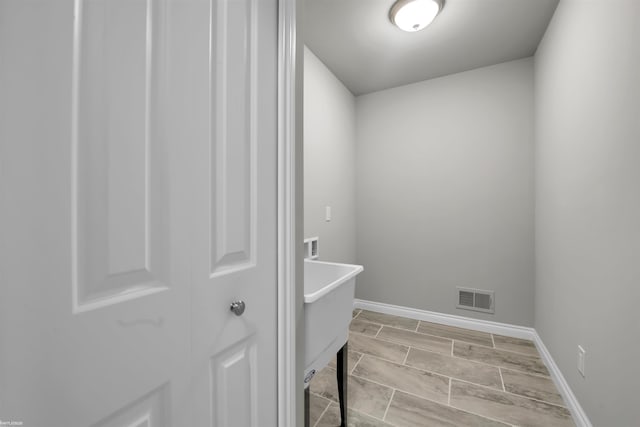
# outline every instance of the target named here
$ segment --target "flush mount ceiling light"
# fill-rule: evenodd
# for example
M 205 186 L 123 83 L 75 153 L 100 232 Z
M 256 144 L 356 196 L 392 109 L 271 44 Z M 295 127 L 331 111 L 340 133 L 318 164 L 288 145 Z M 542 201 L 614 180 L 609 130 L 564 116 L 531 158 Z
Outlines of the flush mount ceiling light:
M 443 5 L 443 0 L 398 0 L 392 7 L 389 14 L 391 22 L 401 29 L 408 32 L 415 32 L 423 29 L 430 24 L 441 10 Z

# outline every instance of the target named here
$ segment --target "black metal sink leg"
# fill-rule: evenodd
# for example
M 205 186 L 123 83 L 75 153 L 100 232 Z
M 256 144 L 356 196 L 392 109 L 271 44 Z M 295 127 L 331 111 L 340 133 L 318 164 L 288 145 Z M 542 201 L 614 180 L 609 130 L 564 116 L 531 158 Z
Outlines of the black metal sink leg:
M 310 386 L 309 386 L 305 388 L 304 395 L 304 426 L 306 427 L 310 427 Z
M 341 423 L 341 427 L 347 427 L 347 398 L 348 376 L 348 342 L 337 352 L 337 377 Z

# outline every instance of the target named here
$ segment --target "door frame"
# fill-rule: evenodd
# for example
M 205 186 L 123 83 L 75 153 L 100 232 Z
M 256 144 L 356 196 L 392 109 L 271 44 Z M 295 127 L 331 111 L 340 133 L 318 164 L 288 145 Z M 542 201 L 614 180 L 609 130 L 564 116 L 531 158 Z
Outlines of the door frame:
M 300 22 L 302 1 L 298 0 L 278 0 L 278 181 L 277 185 L 278 235 L 277 297 L 278 327 L 278 426 L 283 427 L 293 427 L 303 425 L 304 410 L 303 405 L 304 335 L 303 296 L 304 292 L 302 246 L 303 212 L 302 101 L 303 65 L 302 40 L 297 29 Z

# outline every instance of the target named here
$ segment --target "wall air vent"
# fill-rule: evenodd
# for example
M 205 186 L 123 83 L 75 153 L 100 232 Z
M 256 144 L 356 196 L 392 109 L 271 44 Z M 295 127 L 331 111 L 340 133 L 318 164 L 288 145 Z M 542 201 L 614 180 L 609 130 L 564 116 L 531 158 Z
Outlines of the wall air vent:
M 456 308 L 477 311 L 488 313 L 495 313 L 494 298 L 494 291 L 457 287 L 456 290 Z

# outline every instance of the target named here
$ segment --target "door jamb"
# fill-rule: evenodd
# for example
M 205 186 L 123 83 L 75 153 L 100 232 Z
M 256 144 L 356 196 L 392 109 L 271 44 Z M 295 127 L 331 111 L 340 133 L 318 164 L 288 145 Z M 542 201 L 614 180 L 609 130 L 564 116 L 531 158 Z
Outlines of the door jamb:
M 278 318 L 278 426 L 283 427 L 293 427 L 301 425 L 303 418 L 303 354 L 303 282 L 302 239 L 297 236 L 302 230 L 302 73 L 302 47 L 297 29 L 301 3 L 299 0 L 278 0 L 278 185 L 278 271 L 277 308 Z

